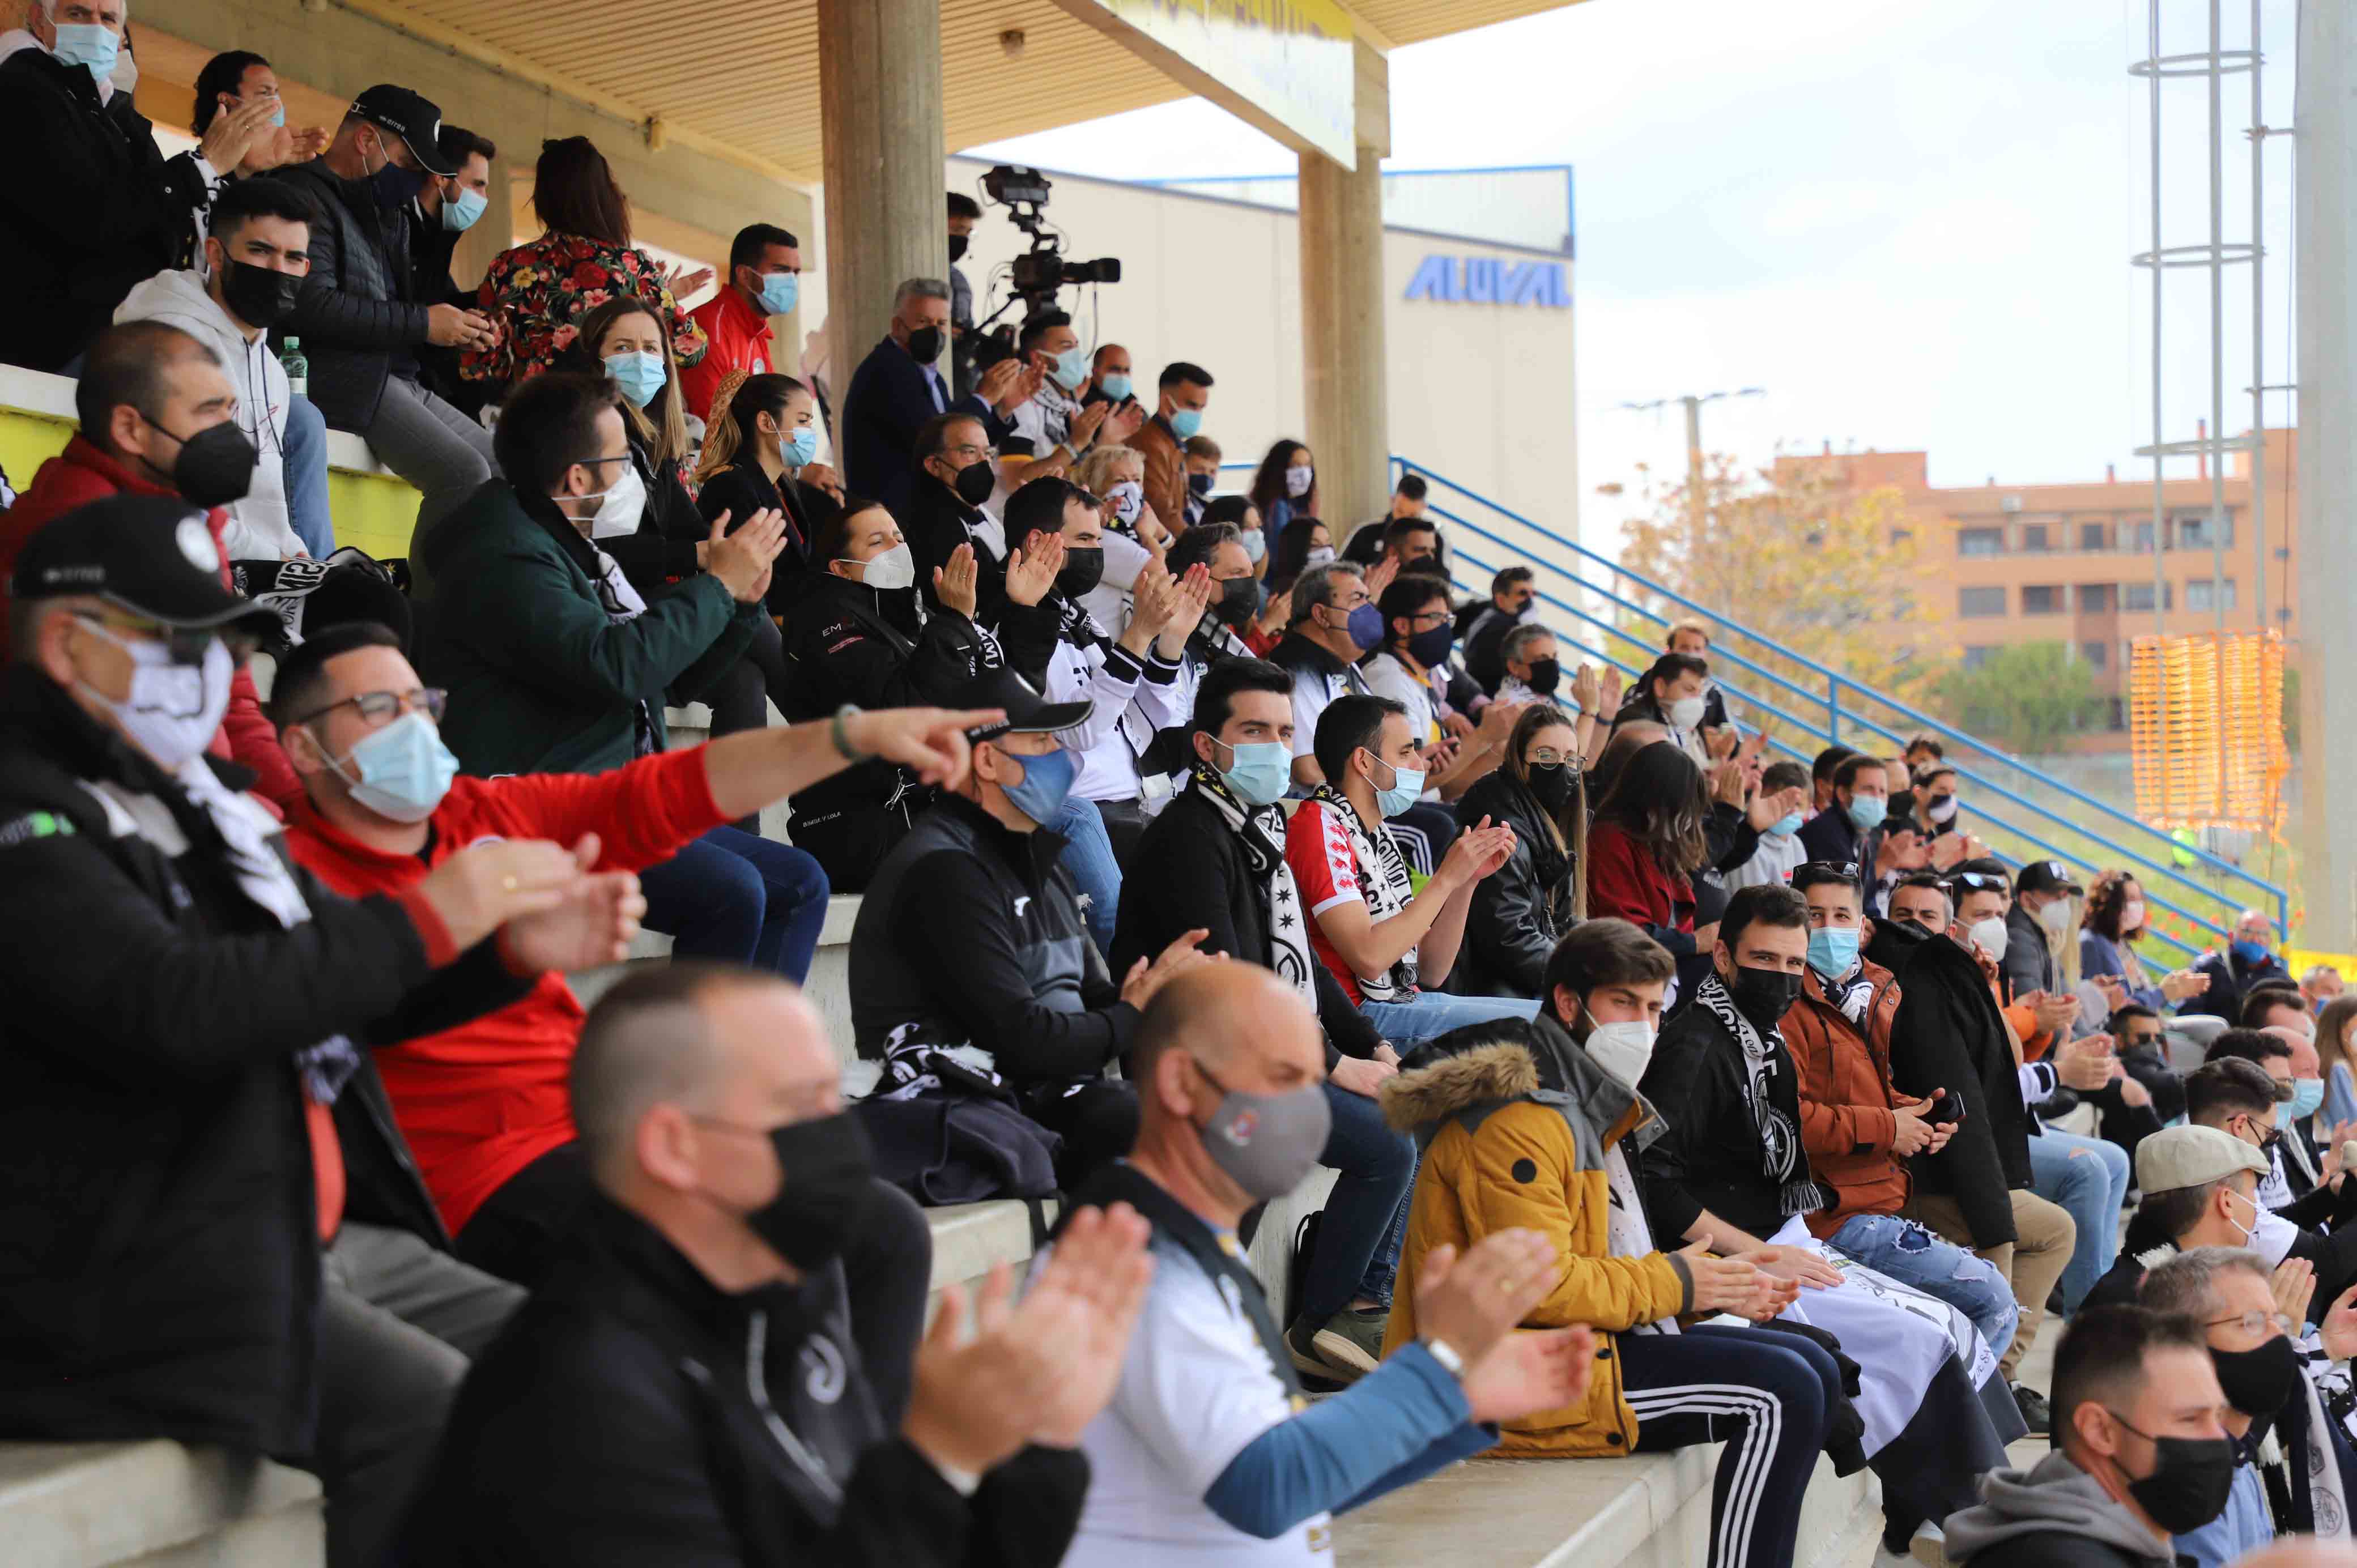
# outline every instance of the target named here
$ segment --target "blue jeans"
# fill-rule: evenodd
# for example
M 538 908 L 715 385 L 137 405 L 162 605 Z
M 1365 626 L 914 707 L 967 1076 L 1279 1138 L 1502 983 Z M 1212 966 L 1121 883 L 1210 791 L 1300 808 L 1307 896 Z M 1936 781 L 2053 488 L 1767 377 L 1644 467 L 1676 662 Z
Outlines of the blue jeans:
M 1538 1000 L 1460 996 L 1442 993 L 1422 992 L 1410 1003 L 1395 1003 L 1361 1000 L 1357 1010 L 1405 1056 L 1408 1048 L 1468 1025 L 1510 1018 L 1528 1021 L 1536 1015 Z
M 1319 1220 L 1316 1244 L 1306 1262 L 1300 1316 L 1311 1325 L 1321 1324 L 1360 1297 L 1388 1307 L 1402 1244 L 1417 1158 L 1413 1139 L 1388 1127 L 1377 1101 L 1328 1081 L 1323 1087 L 1333 1117 L 1320 1163 L 1340 1173 Z
M 644 926 L 674 937 L 673 957 L 709 959 L 773 972 L 799 984 L 806 981 L 827 913 L 830 886 L 818 863 L 803 851 L 724 825 L 688 843 L 670 860 L 641 871 L 640 881 L 648 907 Z
M 291 397 L 287 409 L 283 457 L 289 523 L 313 559 L 323 560 L 336 549 L 328 490 L 327 427 L 322 414 L 306 397 Z
M 1078 796 L 1069 796 L 1056 819 L 1045 825 L 1068 840 L 1059 863 L 1072 877 L 1080 892 L 1088 901 L 1084 915 L 1092 936 L 1101 953 L 1110 958 L 1122 886 L 1122 874 L 1095 802 Z
M 1936 1235 L 1920 1224 L 1891 1215 L 1859 1214 L 1849 1217 L 1826 1240 L 1830 1246 L 1857 1262 L 1962 1310 L 1973 1321 L 1994 1356 L 2003 1356 L 2012 1344 L 2019 1310 L 2007 1278 L 1992 1262 Z
M 2033 1192 L 2069 1211 L 2078 1229 L 2072 1254 L 2059 1281 L 2063 1314 L 2072 1313 L 2117 1257 L 2120 1216 L 2130 1180 L 2130 1164 L 2125 1150 L 2111 1143 L 2048 1127 L 2029 1141 Z

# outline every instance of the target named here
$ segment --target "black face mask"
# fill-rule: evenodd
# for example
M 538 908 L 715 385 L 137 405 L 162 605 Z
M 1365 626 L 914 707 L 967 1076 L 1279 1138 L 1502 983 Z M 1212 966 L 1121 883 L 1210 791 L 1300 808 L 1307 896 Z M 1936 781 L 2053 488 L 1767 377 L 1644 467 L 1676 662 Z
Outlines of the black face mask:
M 943 335 L 941 328 L 931 325 L 909 331 L 906 345 L 908 351 L 920 365 L 931 365 L 938 359 L 942 350 Z
M 1211 489 L 1214 475 L 1201 473 L 1192 473 L 1187 476 L 1187 484 L 1190 492 L 1199 497 L 1208 496 Z
M 1415 634 L 1405 641 L 1405 650 L 1428 671 L 1446 663 L 1453 646 L 1454 628 L 1445 621 L 1440 625 Z
M 2228 1402 L 2236 1410 L 2254 1417 L 2268 1417 L 2279 1412 L 2296 1390 L 2299 1372 L 2299 1358 L 2289 1338 L 2279 1334 L 2256 1349 L 2236 1353 L 2212 1348 L 2211 1357 Z
M 783 1175 L 780 1194 L 767 1205 L 743 1217 L 749 1228 L 796 1268 L 808 1273 L 836 1258 L 861 1226 L 870 1201 L 873 1178 L 873 1152 L 864 1126 L 855 1114 L 845 1111 L 832 1116 L 780 1126 L 768 1133 Z
M 367 178 L 377 206 L 387 210 L 394 209 L 417 198 L 432 177 L 423 169 L 405 169 L 390 161 L 388 153 L 388 161 Z
M 987 500 L 995 490 L 996 476 L 994 467 L 987 460 L 976 462 L 959 471 L 952 486 L 959 499 L 970 507 L 978 507 Z
M 153 426 L 182 443 L 169 473 L 175 489 L 183 499 L 205 509 L 228 505 L 247 496 L 259 457 L 256 448 L 233 422 L 223 422 L 182 439 L 151 419 Z
M 1556 690 L 1561 675 L 1559 660 L 1555 659 L 1545 659 L 1533 661 L 1528 677 L 1524 683 L 1537 695 L 1549 695 Z
M 1551 816 L 1560 815 L 1572 800 L 1577 779 L 1576 773 L 1567 765 L 1561 763 L 1546 764 L 1534 763 L 1529 765 L 1528 783 L 1532 791 Z
M 1739 965 L 1727 988 L 1738 1010 L 1760 1032 L 1773 1028 L 1802 993 L 1803 977 L 1799 974 Z
M 965 235 L 951 235 L 948 241 L 949 257 L 952 263 L 960 260 L 966 254 L 969 243 L 969 237 Z
M 264 329 L 283 320 L 295 308 L 302 280 L 298 274 L 282 273 L 246 262 L 232 261 L 221 272 L 223 297 L 231 310 L 246 325 Z
M 1227 580 L 1220 585 L 1220 595 L 1213 612 L 1222 622 L 1232 628 L 1241 628 L 1248 624 L 1259 607 L 1258 583 L 1249 575 Z
M 1066 599 L 1077 599 L 1096 588 L 1103 580 L 1105 551 L 1101 547 L 1072 547 L 1066 550 L 1065 563 L 1057 575 L 1056 588 Z
M 2231 1494 L 2236 1460 L 2233 1444 L 2227 1438 L 2204 1439 L 2160 1437 L 2148 1439 L 2155 1448 L 2155 1466 L 2148 1476 L 2130 1480 L 2126 1488 L 2132 1499 L 2160 1528 L 2175 1537 L 2212 1523 L 2224 1511 Z M 2122 1420 L 2119 1423 L 2134 1434 L 2137 1430 Z

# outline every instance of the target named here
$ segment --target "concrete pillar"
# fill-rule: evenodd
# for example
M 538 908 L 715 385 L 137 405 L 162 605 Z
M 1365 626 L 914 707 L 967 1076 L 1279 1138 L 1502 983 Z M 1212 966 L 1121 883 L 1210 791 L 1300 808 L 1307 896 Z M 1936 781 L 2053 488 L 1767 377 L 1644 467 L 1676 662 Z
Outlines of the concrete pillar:
M 1384 57 L 1362 41 L 1358 43 L 1356 168 L 1348 170 L 1318 153 L 1299 154 L 1299 232 L 1307 439 L 1317 461 L 1322 513 L 1340 541 L 1351 528 L 1383 513 L 1390 489 L 1388 467 L 1386 315 L 1387 307 L 1380 166 L 1389 150 L 1388 74 Z
M 2322 951 L 2357 951 L 2357 814 L 2348 808 L 2348 787 L 2357 777 L 2357 732 L 2348 671 L 2357 668 L 2357 619 L 2347 611 L 2350 586 L 2357 573 L 2357 16 L 2343 5 L 2301 6 L 2299 20 L 2296 183 L 2298 413 L 2299 643 L 2295 653 L 2301 674 L 2301 764 L 2300 884 L 2307 911 L 2299 945 Z
M 828 328 L 834 386 L 840 398 L 858 363 L 886 331 L 897 285 L 909 276 L 946 279 L 947 259 L 940 0 L 818 0 L 818 37 L 824 140 L 824 195 Z

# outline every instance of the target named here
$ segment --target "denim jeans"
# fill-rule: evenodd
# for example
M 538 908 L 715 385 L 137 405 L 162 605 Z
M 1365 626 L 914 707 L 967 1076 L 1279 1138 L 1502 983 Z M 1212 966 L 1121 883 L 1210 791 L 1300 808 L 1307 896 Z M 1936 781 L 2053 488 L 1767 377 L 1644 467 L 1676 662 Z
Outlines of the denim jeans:
M 1462 996 L 1441 993 L 1421 992 L 1411 1002 L 1396 1003 L 1361 1000 L 1357 1008 L 1404 1056 L 1408 1048 L 1468 1025 L 1510 1018 L 1529 1020 L 1536 1016 L 1537 1000 Z
M 1330 1132 L 1319 1163 L 1340 1173 L 1321 1215 L 1315 1246 L 1306 1262 L 1300 1314 L 1308 1324 L 1321 1324 L 1361 1297 L 1387 1307 L 1390 1304 L 1417 1160 L 1413 1139 L 1388 1127 L 1377 1101 L 1327 1081 L 1323 1087 L 1332 1115 Z
M 1085 915 L 1090 932 L 1101 953 L 1110 958 L 1122 886 L 1121 871 L 1095 803 L 1080 796 L 1069 796 L 1056 819 L 1045 825 L 1068 840 L 1059 863 L 1072 877 L 1081 895 L 1088 900 Z
M 283 458 L 285 494 L 291 526 L 313 559 L 323 560 L 336 549 L 328 494 L 327 428 L 323 415 L 306 397 L 290 397 L 286 415 Z
M 1825 1240 L 1835 1249 L 1857 1262 L 1920 1290 L 1963 1311 L 1973 1321 L 1994 1356 L 2003 1356 L 2013 1342 L 2018 1309 L 2008 1280 L 1996 1265 L 1932 1232 L 1922 1225 L 1893 1215 L 1859 1214 L 1849 1217 Z
M 2048 1127 L 2029 1140 L 2033 1192 L 2069 1211 L 2077 1228 L 2073 1251 L 2058 1283 L 2064 1315 L 2072 1314 L 2116 1259 L 2120 1231 L 2120 1216 L 2130 1180 L 2130 1165 L 2125 1151 L 2114 1144 Z
M 826 917 L 830 890 L 823 871 L 806 852 L 724 825 L 688 843 L 672 858 L 640 873 L 647 905 L 646 928 L 673 935 L 674 957 L 712 959 L 773 972 L 799 984 L 806 980 Z

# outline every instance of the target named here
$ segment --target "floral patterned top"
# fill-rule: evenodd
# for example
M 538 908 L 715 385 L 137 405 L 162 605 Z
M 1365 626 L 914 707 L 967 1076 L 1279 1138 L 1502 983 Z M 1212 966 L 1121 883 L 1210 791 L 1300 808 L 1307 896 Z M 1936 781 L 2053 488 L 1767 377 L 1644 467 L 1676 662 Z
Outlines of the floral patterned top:
M 502 252 L 492 262 L 479 290 L 478 306 L 500 325 L 500 340 L 490 350 L 470 350 L 461 357 L 461 373 L 469 380 L 509 385 L 539 373 L 576 340 L 579 318 L 619 293 L 659 300 L 669 315 L 674 354 L 682 367 L 696 364 L 707 351 L 706 335 L 676 302 L 664 282 L 664 269 L 642 250 L 580 236 L 550 232 Z

